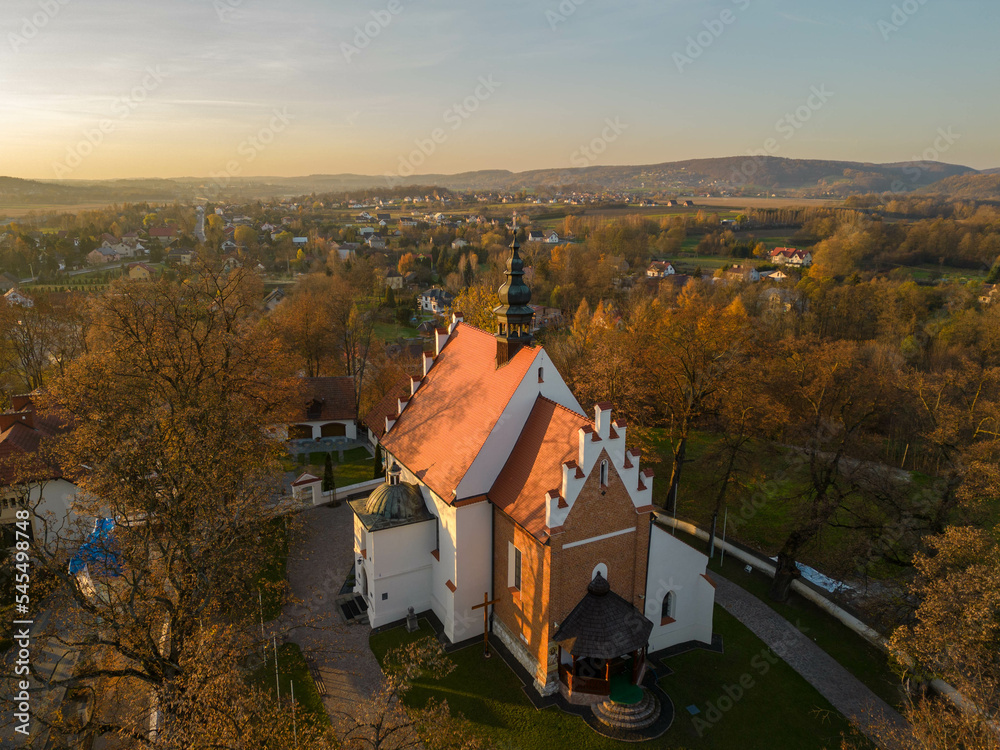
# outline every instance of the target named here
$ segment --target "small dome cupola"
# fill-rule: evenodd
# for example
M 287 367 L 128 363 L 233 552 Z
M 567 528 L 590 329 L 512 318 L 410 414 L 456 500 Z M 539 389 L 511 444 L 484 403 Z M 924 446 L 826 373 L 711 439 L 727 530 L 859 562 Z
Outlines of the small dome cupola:
M 517 238 L 517 227 L 515 222 L 513 240 L 510 246 L 511 252 L 508 258 L 505 274 L 506 280 L 498 291 L 501 305 L 495 308 L 497 349 L 497 366 L 500 367 L 510 361 L 523 346 L 531 345 L 531 324 L 534 312 L 530 305 L 531 292 L 524 280 L 524 265 L 519 253 L 520 248 Z
M 401 471 L 399 465 L 393 461 L 386 476 L 386 482 L 375 489 L 369 496 L 365 504 L 365 512 L 370 515 L 378 516 L 387 521 L 394 521 L 411 519 L 419 516 L 426 510 L 421 491 L 416 485 L 400 481 Z

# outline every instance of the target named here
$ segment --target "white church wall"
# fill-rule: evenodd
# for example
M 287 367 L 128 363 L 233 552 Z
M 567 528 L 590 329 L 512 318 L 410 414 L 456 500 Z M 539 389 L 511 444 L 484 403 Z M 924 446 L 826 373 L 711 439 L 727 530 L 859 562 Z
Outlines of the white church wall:
M 655 624 L 650 637 L 650 650 L 655 651 L 688 641 L 711 643 L 715 588 L 705 576 L 708 557 L 675 538 L 667 531 L 653 523 L 651 530 L 644 615 Z M 674 596 L 672 614 L 675 622 L 661 625 L 662 603 L 669 592 Z
M 543 396 L 581 414 L 582 409 L 545 351 L 540 348 L 525 376 L 505 408 L 477 457 L 458 485 L 456 495 L 458 500 L 487 493 L 500 473 L 523 429 L 538 396 Z M 542 382 L 539 382 L 539 367 L 542 371 Z
M 483 633 L 483 610 L 472 610 L 473 605 L 482 604 L 484 594 L 492 595 L 493 531 L 492 526 L 493 516 L 491 504 L 484 501 L 457 509 L 458 535 L 456 591 L 454 595 L 454 611 L 452 633 L 448 636 L 454 643 Z
M 370 604 L 369 619 L 373 628 L 406 617 L 408 607 L 413 607 L 416 613 L 431 608 L 432 560 L 431 551 L 434 545 L 434 522 L 429 521 L 376 531 L 369 533 L 371 539 L 369 553 L 370 563 L 369 594 Z
M 454 608 L 454 595 L 447 585 L 448 580 L 454 582 L 457 576 L 456 569 L 457 552 L 456 545 L 458 523 L 456 517 L 457 509 L 448 505 L 427 488 L 422 486 L 424 497 L 430 512 L 437 516 L 438 532 L 438 560 L 432 558 L 431 587 L 431 608 L 444 625 L 446 634 L 450 639 L 453 634 L 452 624 Z

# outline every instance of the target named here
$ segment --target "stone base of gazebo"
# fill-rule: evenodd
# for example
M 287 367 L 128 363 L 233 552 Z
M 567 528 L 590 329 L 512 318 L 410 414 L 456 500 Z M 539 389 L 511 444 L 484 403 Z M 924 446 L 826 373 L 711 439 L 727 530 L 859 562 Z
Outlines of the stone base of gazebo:
M 643 696 L 638 702 L 629 704 L 616 702 L 610 699 L 593 705 L 592 710 L 596 718 L 604 724 L 619 730 L 637 730 L 644 729 L 656 723 L 661 713 L 661 707 L 660 702 L 654 694 L 642 687 Z

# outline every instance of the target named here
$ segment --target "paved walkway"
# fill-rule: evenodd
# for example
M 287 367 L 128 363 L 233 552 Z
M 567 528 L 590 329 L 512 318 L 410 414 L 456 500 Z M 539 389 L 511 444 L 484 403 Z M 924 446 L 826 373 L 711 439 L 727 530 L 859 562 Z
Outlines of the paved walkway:
M 905 728 L 907 724 L 898 713 L 818 646 L 808 637 L 766 604 L 731 581 L 711 573 L 711 580 L 717 585 L 715 601 L 757 635 L 775 653 L 812 685 L 839 711 L 871 738 L 878 725 Z
M 368 645 L 370 629 L 367 625 L 347 625 L 334 602 L 353 563 L 353 515 L 346 503 L 336 508 L 324 506 L 309 509 L 288 519 L 295 529 L 291 537 L 287 573 L 293 600 L 283 611 L 281 626 L 291 628 L 290 639 L 301 647 L 307 659 L 317 667 L 327 690 L 325 705 L 332 716 L 338 711 L 355 712 L 360 702 L 369 698 L 381 685 L 381 670 Z

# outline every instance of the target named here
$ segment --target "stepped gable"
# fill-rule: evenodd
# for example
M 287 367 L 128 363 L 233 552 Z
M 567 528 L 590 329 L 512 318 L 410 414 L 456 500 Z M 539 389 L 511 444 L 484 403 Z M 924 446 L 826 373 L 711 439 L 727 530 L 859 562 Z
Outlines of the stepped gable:
M 577 459 L 579 448 L 579 429 L 593 424 L 587 418 L 544 397 L 539 396 L 509 457 L 488 495 L 489 499 L 520 526 L 540 540 L 546 539 L 545 522 L 546 491 L 559 489 L 562 482 L 562 464 Z
M 493 335 L 463 323 L 459 323 L 396 422 L 383 439 L 384 449 L 443 500 L 450 503 L 457 499 L 453 493 L 480 452 L 500 417 L 540 351 L 537 347 L 524 347 L 503 367 L 496 367 L 496 340 Z

